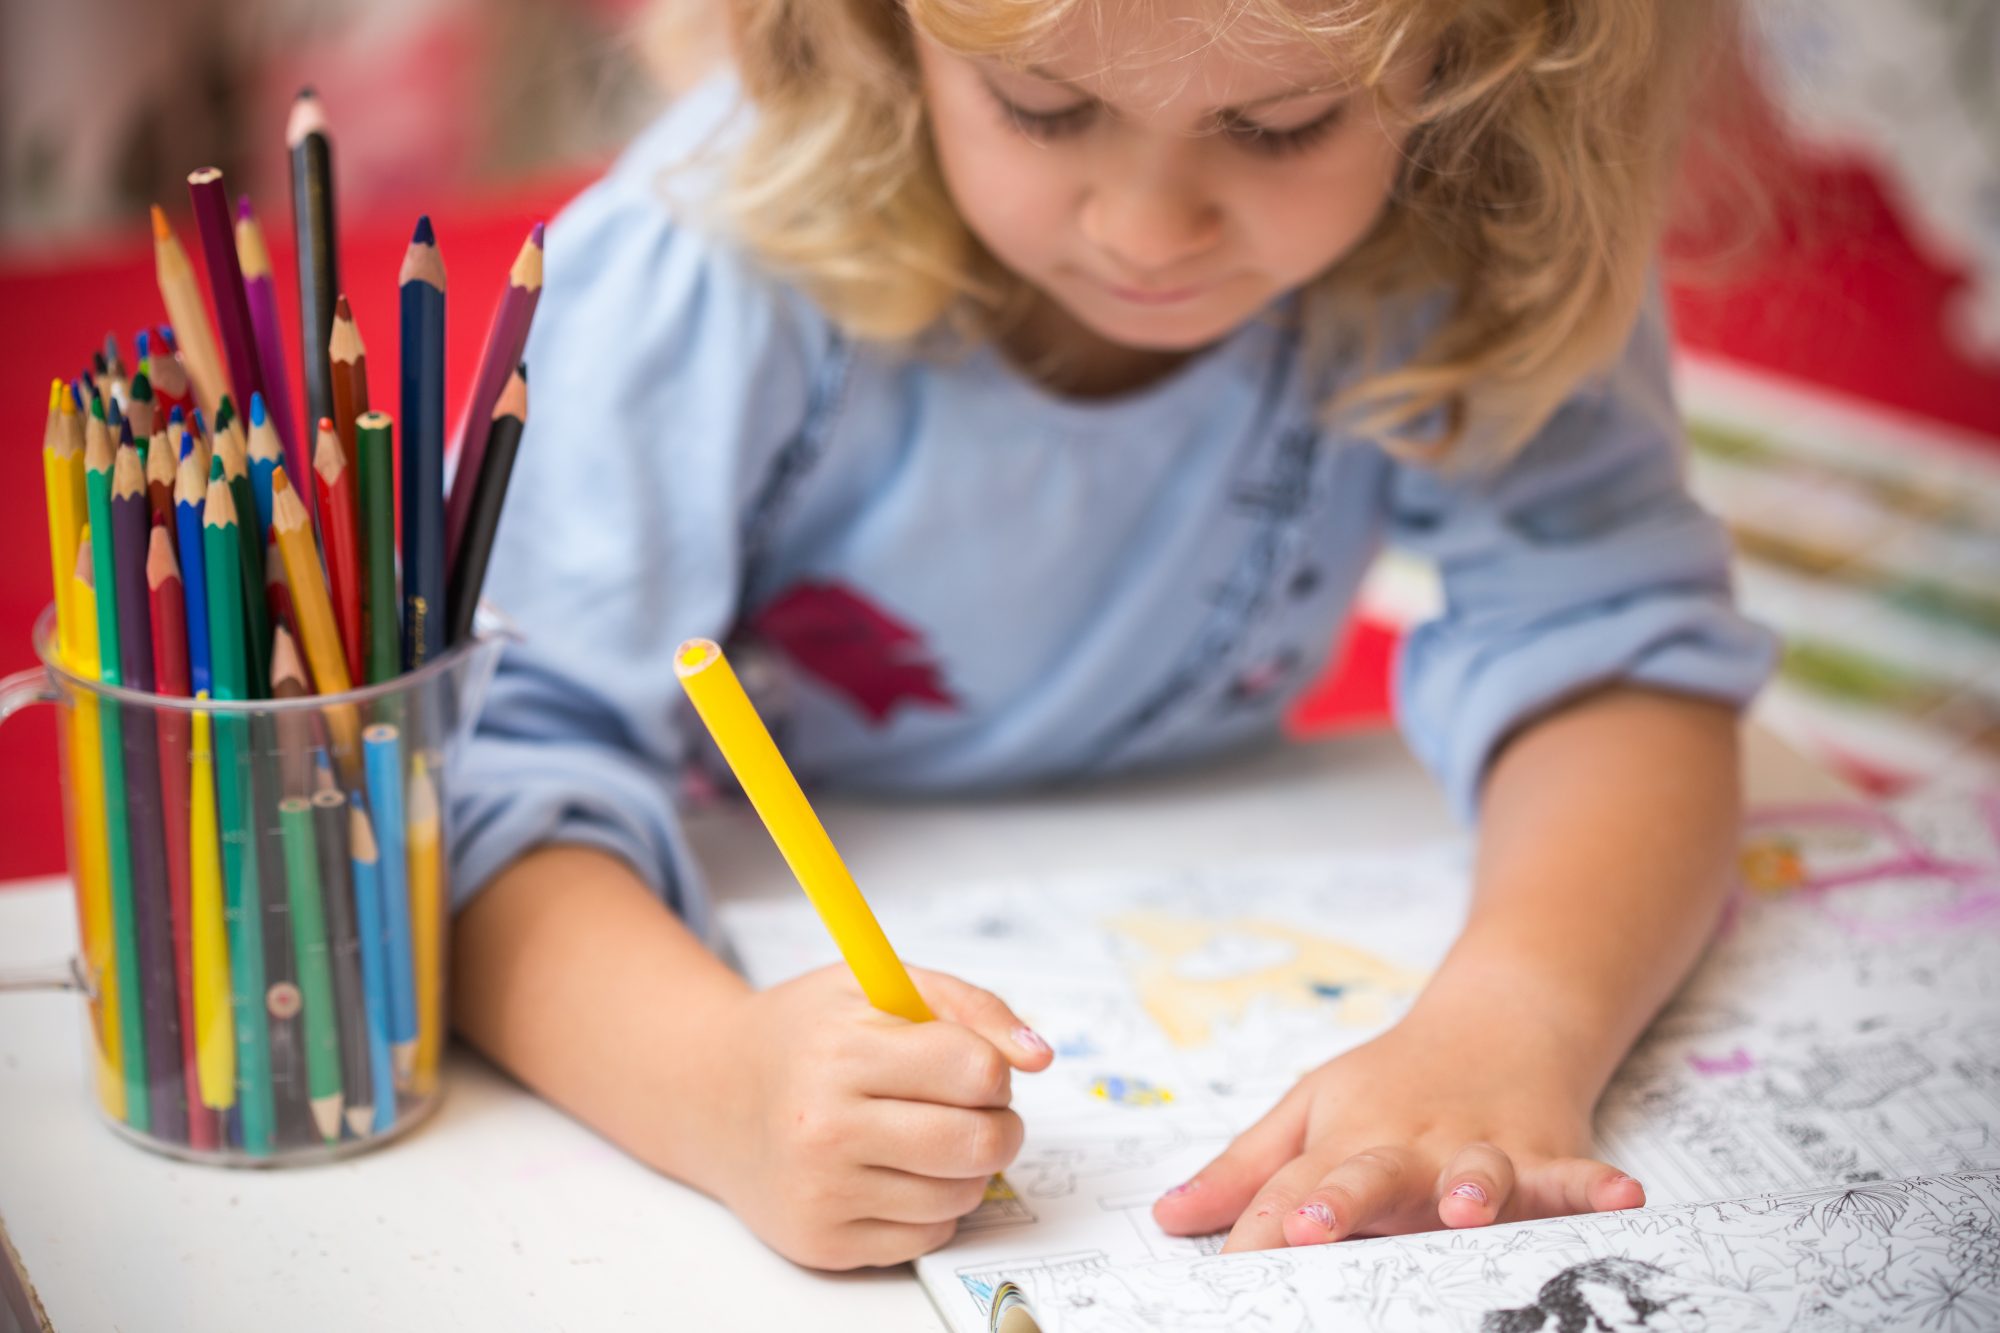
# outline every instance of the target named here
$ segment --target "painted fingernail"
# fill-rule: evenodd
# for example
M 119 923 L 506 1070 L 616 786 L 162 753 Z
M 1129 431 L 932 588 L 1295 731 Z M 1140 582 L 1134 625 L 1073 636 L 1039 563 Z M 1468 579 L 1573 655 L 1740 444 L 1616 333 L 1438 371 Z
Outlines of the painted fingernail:
M 1023 1025 L 1015 1029 L 1012 1035 L 1018 1046 L 1030 1051 L 1051 1051 L 1049 1043 L 1033 1029 Z
M 1199 1184 L 1199 1180 L 1190 1180 L 1174 1186 L 1164 1192 L 1161 1198 L 1171 1198 L 1187 1194 L 1195 1190 Z
M 1487 1195 L 1484 1189 L 1476 1183 L 1471 1181 L 1467 1181 L 1460 1184 L 1449 1192 L 1451 1196 L 1469 1199 L 1476 1203 L 1483 1204 L 1487 1201 Z
M 1334 1217 L 1329 1206 L 1321 1202 L 1314 1202 L 1303 1206 L 1297 1210 L 1297 1215 L 1303 1217 L 1326 1230 L 1332 1230 L 1334 1226 Z

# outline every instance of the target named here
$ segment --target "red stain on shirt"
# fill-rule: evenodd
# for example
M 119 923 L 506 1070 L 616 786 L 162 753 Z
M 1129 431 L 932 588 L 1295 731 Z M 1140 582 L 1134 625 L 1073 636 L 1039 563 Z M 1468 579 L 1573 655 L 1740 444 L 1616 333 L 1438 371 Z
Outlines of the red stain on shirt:
M 751 616 L 746 627 L 780 650 L 804 671 L 849 698 L 875 726 L 885 725 L 898 705 L 903 703 L 955 711 L 961 706 L 943 682 L 941 670 L 920 635 L 851 589 L 840 584 L 806 582 L 790 587 Z

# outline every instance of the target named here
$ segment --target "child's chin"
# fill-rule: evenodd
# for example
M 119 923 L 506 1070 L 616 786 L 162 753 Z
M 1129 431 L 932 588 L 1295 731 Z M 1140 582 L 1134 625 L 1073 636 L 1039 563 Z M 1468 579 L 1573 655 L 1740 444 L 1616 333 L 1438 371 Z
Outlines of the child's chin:
M 1216 342 L 1244 324 L 1256 312 L 1222 308 L 1220 303 L 1189 302 L 1186 308 L 1171 306 L 1093 310 L 1084 320 L 1098 335 L 1110 341 L 1135 350 L 1165 352 L 1192 352 Z

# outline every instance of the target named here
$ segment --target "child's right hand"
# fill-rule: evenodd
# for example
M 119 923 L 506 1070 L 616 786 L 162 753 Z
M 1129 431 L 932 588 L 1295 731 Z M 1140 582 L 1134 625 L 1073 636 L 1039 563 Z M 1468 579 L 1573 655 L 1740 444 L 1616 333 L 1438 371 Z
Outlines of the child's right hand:
M 871 1008 L 845 966 L 833 965 L 745 998 L 722 1029 L 731 1044 L 721 1062 L 713 1140 L 723 1155 L 713 1176 L 719 1195 L 772 1249 L 805 1266 L 834 1269 L 896 1264 L 938 1247 L 954 1234 L 958 1219 L 979 1205 L 989 1176 L 1009 1165 L 1023 1140 L 1021 1119 L 1009 1108 L 1012 1070 L 1039 1071 L 1054 1054 L 997 996 L 948 975 L 914 968 L 910 973 L 938 1020 L 916 1025 Z

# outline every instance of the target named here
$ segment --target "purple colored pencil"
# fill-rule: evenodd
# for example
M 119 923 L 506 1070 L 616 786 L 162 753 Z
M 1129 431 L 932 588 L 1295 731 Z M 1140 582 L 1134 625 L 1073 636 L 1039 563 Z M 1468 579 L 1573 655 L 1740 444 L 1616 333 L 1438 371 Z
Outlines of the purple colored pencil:
M 278 432 L 288 477 L 308 476 L 309 459 L 303 452 L 291 392 L 272 267 L 262 230 L 248 195 L 242 195 L 237 204 L 235 242 L 252 327 L 259 370 L 263 377 L 265 402 Z M 315 509 L 311 486 L 300 490 L 310 516 Z
M 446 547 L 448 577 L 456 577 L 462 542 L 485 459 L 495 405 L 522 357 L 542 288 L 545 224 L 537 222 L 532 229 L 509 272 L 508 282 L 490 324 L 478 376 L 454 434 L 455 473 L 446 508 Z
M 145 712 L 127 711 L 123 727 L 127 824 L 129 832 L 151 1135 L 184 1144 L 189 1136 L 183 1072 L 164 819 L 176 814 L 162 809 L 156 720 Z M 155 687 L 149 589 L 146 572 L 151 526 L 144 471 L 129 433 L 117 451 L 113 477 L 111 513 L 122 685 L 150 693 Z
M 188 182 L 220 334 L 229 371 L 233 401 L 246 409 L 252 395 L 264 391 L 223 174 L 218 168 L 206 168 L 189 174 Z

